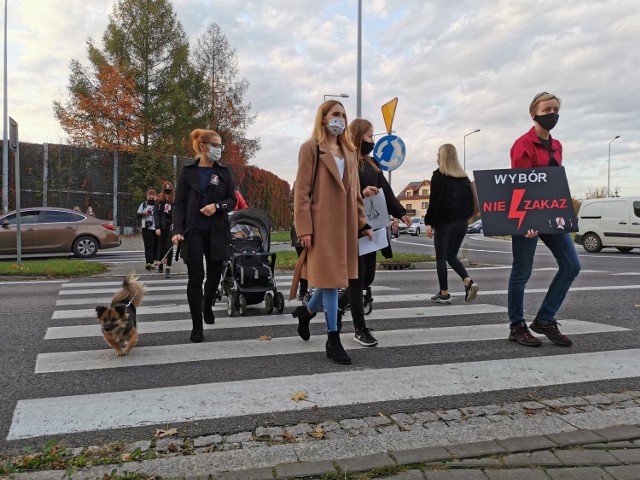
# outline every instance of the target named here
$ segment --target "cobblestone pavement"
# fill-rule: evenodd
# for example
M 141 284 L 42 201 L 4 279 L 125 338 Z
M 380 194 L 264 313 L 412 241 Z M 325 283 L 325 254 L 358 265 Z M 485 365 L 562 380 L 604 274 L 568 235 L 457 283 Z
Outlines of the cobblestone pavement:
M 168 478 L 261 479 L 284 478 L 363 479 L 386 478 L 396 480 L 428 479 L 435 480 L 516 479 L 520 480 L 603 479 L 625 480 L 640 479 L 640 391 L 625 391 L 578 397 L 566 397 L 406 414 L 402 413 L 332 421 L 315 424 L 303 423 L 285 426 L 262 426 L 250 431 L 185 438 L 178 435 L 123 444 L 68 448 L 64 454 L 68 457 L 81 456 L 89 464 L 110 457 L 119 464 L 82 469 L 70 477 L 79 479 L 102 478 L 116 469 L 118 473 L 137 472 L 139 478 Z M 69 478 L 65 472 L 48 471 L 13 475 L 6 478 L 25 479 L 46 479 Z

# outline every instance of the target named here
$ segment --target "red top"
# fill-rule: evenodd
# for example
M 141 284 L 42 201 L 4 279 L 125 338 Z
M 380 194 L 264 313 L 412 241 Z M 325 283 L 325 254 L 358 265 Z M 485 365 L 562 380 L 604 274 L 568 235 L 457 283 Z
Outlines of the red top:
M 248 207 L 248 205 L 238 190 L 237 189 L 235 193 L 236 197 L 236 205 L 234 209 L 234 211 L 241 209 L 249 208 Z
M 516 140 L 510 151 L 512 168 L 522 168 L 545 167 L 549 166 L 550 158 L 548 148 L 543 144 L 535 131 L 535 127 L 532 127 L 528 132 Z M 562 147 L 561 143 L 550 136 L 552 154 L 555 161 L 561 166 L 562 164 Z

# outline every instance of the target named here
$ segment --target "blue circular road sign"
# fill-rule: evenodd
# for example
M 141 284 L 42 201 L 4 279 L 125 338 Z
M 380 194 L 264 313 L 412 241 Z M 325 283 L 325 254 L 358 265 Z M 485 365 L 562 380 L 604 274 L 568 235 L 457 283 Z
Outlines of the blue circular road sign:
M 378 163 L 381 169 L 385 171 L 392 171 L 398 168 L 404 161 L 406 150 L 405 144 L 401 138 L 395 135 L 388 135 L 379 139 L 376 143 L 373 152 L 373 157 Z

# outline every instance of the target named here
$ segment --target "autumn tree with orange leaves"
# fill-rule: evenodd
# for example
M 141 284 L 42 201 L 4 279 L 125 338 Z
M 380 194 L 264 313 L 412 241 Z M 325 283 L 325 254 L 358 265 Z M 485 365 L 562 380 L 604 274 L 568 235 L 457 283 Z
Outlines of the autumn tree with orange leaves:
M 54 112 L 63 129 L 74 145 L 104 149 L 110 151 L 120 151 L 133 152 L 140 146 L 143 132 L 145 131 L 145 121 L 142 117 L 142 105 L 135 90 L 135 82 L 120 69 L 103 61 L 91 71 L 74 59 L 71 63 L 71 74 L 68 87 L 69 97 L 65 103 L 54 101 Z

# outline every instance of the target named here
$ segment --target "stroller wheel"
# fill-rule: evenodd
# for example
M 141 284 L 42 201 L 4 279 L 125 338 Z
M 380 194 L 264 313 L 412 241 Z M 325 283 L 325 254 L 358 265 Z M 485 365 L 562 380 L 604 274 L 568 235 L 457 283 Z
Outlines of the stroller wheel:
M 239 303 L 240 309 L 239 307 L 239 312 L 241 316 L 245 316 L 247 312 L 247 302 L 246 298 L 243 294 L 239 294 Z
M 238 315 L 238 311 L 236 305 L 234 297 L 234 295 L 230 294 L 227 298 L 227 311 L 230 317 L 234 317 Z
M 274 300 L 273 295 L 271 292 L 267 292 L 264 297 L 265 309 L 265 310 L 267 314 L 271 314 L 273 312 L 274 306 Z
M 274 305 L 278 313 L 282 313 L 284 309 L 285 303 L 284 295 L 280 292 L 276 292 L 276 293 L 274 297 Z

